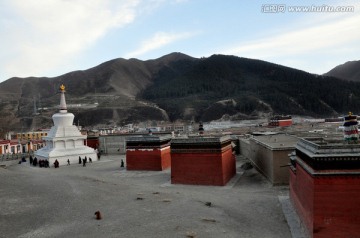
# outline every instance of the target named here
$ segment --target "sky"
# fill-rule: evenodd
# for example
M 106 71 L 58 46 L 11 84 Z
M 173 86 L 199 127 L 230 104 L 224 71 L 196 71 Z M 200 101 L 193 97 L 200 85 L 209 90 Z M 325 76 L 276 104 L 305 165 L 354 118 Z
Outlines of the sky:
M 311 73 L 322 74 L 347 61 L 360 60 L 360 2 L 356 0 L 304 0 L 300 1 L 286 0 L 0 0 L 0 83 L 12 77 L 53 77 L 77 70 L 84 70 L 116 58 L 137 58 L 143 60 L 155 59 L 173 52 L 180 52 L 197 58 L 210 56 L 214 54 L 222 54 L 263 60 L 306 71 Z

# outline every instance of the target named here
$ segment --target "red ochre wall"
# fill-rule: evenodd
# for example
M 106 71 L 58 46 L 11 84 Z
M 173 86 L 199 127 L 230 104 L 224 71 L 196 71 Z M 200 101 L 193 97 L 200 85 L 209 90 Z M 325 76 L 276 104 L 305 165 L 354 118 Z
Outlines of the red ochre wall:
M 321 177 L 317 177 L 315 180 L 315 187 L 314 214 L 315 212 L 314 221 L 314 237 L 318 238 L 327 237 L 360 237 L 360 175 L 355 176 L 343 176 Z
M 133 151 L 131 150 L 127 150 L 126 153 L 126 166 L 127 170 L 145 170 L 160 171 L 165 169 L 171 166 L 170 146 L 161 150 L 159 149 L 153 149 L 152 151 L 146 150 L 139 150 L 137 149 Z
M 347 237 L 360 237 L 360 175 L 346 176 L 320 176 L 313 178 L 308 174 L 299 166 L 297 166 L 297 179 L 292 178 L 294 175 L 291 171 L 291 179 L 290 192 L 292 200 L 300 217 L 306 225 L 309 232 L 315 238 L 319 238 L 336 237 L 340 238 Z M 313 183 L 309 181 L 313 179 Z
M 291 126 L 292 125 L 292 121 L 290 118 L 289 120 L 285 120 L 281 121 L 281 119 L 279 122 L 279 126 Z
M 313 229 L 313 208 L 314 188 L 313 179 L 301 166 L 297 165 L 296 170 L 296 175 L 290 168 L 290 197 L 293 204 L 302 222 L 305 226 L 310 234 Z
M 222 170 L 224 185 L 236 174 L 236 163 L 235 156 L 232 152 L 232 150 L 228 150 L 223 153 L 222 154 Z
M 210 185 L 215 185 L 222 186 L 226 184 L 235 174 L 235 158 L 231 150 L 228 150 L 223 153 L 171 153 L 171 183 L 176 184 Z
M 97 149 L 99 144 L 99 142 L 98 138 L 94 139 L 90 138 L 91 139 L 85 139 L 87 140 L 83 142 L 85 142 L 84 144 L 92 148 Z

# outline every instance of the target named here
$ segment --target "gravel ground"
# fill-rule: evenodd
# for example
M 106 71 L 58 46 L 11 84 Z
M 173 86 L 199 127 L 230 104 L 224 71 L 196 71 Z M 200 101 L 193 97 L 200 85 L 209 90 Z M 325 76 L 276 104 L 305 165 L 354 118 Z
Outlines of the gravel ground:
M 126 238 L 137 237 L 153 237 L 157 238 L 180 237 L 189 237 L 270 238 L 292 237 L 289 226 L 284 215 L 279 197 L 284 198 L 288 196 L 288 186 L 274 187 L 254 169 L 244 171 L 239 166 L 245 162 L 240 156 L 237 160 L 237 174 L 225 187 L 210 186 L 174 185 L 170 184 L 170 170 L 160 172 L 146 171 L 127 171 L 120 167 L 120 160 L 125 156 L 103 156 L 100 161 L 89 162 L 86 167 L 76 164 L 54 168 L 46 168 L 32 167 L 27 163 L 13 165 L 6 168 L 0 168 L 0 237 L 87 237 L 122 237 Z M 103 219 L 96 221 L 94 213 L 98 210 L 102 213 Z

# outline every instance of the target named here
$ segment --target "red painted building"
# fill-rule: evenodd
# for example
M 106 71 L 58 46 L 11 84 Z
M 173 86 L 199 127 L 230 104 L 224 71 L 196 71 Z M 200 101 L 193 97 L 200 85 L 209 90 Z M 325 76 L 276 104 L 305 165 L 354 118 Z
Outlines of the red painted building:
M 360 144 L 349 144 L 340 140 L 329 140 L 322 138 L 301 139 L 296 146 L 296 151 L 291 156 L 290 177 L 290 198 L 296 210 L 310 237 L 320 238 L 335 237 L 360 237 Z
M 86 140 L 84 142 L 85 145 L 90 147 L 94 149 L 98 149 L 99 145 L 99 137 L 97 136 L 88 136 Z
M 268 125 L 271 127 L 282 127 L 291 126 L 293 123 L 292 118 L 293 117 L 289 115 L 285 116 L 279 116 L 279 115 L 271 118 Z
M 236 174 L 235 157 L 232 150 L 231 140 L 230 136 L 225 136 L 221 137 L 204 137 L 176 138 L 171 141 L 171 182 L 175 184 L 214 185 L 223 186 Z
M 126 166 L 127 170 L 147 170 L 160 171 L 169 168 L 171 165 L 170 150 L 170 146 L 171 136 L 169 135 L 160 136 L 152 135 L 141 135 L 143 136 L 130 137 L 126 139 Z

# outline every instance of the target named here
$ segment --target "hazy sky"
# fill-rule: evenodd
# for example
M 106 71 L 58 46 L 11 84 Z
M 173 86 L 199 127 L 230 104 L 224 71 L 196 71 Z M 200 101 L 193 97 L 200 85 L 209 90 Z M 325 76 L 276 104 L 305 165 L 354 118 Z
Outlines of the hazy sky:
M 339 64 L 354 60 L 360 60 L 360 5 L 358 0 L 349 1 L 321 0 L 306 1 L 276 0 L 0 0 L 0 82 L 12 77 L 46 76 L 53 77 L 72 71 L 87 69 L 114 58 L 138 58 L 144 60 L 157 58 L 172 52 L 181 52 L 194 57 L 207 57 L 213 54 L 224 54 L 265 60 L 314 73 L 322 74 Z M 330 12 L 332 7 L 338 11 L 344 11 L 335 7 L 353 7 L 353 11 L 343 12 Z M 302 11 L 292 12 L 293 6 L 304 7 Z M 312 7 L 312 12 L 305 12 L 305 7 Z

